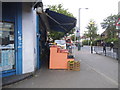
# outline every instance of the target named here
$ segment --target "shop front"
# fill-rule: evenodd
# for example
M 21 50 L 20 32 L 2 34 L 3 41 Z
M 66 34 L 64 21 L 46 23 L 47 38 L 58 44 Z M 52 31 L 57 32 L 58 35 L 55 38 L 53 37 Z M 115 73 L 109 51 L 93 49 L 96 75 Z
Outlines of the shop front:
M 43 11 L 39 13 L 36 12 L 36 8 L 41 7 L 43 7 L 42 2 L 43 1 L 38 1 L 40 2 L 2 2 L 2 20 L 0 20 L 0 40 L 2 40 L 2 42 L 0 42 L 0 67 L 2 67 L 2 77 L 5 77 L 13 75 L 20 75 L 28 73 L 32 73 L 36 71 L 38 69 L 40 69 L 42 63 L 42 59 L 46 59 L 45 56 L 47 51 L 46 50 L 46 43 L 48 39 L 47 36 L 47 32 L 50 30 L 54 30 L 68 33 L 72 28 L 74 28 L 76 24 L 76 19 L 74 18 L 69 17 L 62 14 L 57 13 L 53 11 L 51 11 L 47 9 L 46 12 Z
M 38 2 L 2 2 L 2 18 L 0 21 L 0 41 L 1 39 L 0 46 L 0 67 L 2 67 L 2 77 L 5 77 L 13 75 L 20 75 L 33 72 L 40 68 L 40 57 L 39 52 L 40 54 L 40 48 L 38 48 L 38 47 L 40 43 L 38 43 L 40 39 L 40 37 L 38 37 L 38 34 L 40 34 L 39 29 L 39 24 L 38 19 L 39 19 L 35 9 L 34 10 L 34 5 L 38 4 L 36 3 Z
M 21 74 L 22 72 L 22 67 L 21 69 L 22 63 L 21 65 L 22 59 L 21 60 L 22 56 L 22 40 L 21 42 L 22 34 L 21 28 L 22 26 L 22 3 L 15 3 L 17 4 L 11 3 L 2 3 L 2 20 L 0 20 L 0 38 L 2 41 L 0 44 L 0 66 L 2 67 L 2 71 L 3 77 L 16 74 Z M 18 52 L 20 53 L 17 53 Z

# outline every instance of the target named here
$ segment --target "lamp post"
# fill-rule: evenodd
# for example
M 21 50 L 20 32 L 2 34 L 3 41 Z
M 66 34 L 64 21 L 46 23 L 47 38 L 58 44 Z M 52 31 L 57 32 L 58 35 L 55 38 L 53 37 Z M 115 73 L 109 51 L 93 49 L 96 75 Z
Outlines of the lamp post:
M 87 10 L 89 8 L 79 8 L 79 14 L 78 21 L 79 19 L 78 24 L 79 30 L 80 32 L 80 17 L 81 9 L 86 9 Z M 78 51 L 81 49 L 80 40 L 81 37 L 78 37 Z
M 120 62 L 120 28 L 118 31 L 118 42 L 117 49 L 118 47 L 117 54 L 117 58 Z

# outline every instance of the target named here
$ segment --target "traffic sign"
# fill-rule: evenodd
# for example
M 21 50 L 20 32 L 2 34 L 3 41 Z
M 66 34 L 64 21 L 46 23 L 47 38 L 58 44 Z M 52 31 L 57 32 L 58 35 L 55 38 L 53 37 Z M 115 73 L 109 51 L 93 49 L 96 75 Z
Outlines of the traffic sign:
M 120 17 L 116 23 L 116 29 L 119 29 L 120 31 Z
M 80 37 L 80 30 L 78 29 L 76 29 L 76 37 Z

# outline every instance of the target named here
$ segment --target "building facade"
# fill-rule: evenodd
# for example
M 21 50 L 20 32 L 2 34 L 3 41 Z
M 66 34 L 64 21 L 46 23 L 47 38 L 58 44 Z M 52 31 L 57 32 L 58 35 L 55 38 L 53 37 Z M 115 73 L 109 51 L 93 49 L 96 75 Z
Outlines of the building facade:
M 2 20 L 0 20 L 0 39 L 2 40 L 0 44 L 0 65 L 2 68 L 2 76 L 4 77 L 12 75 L 19 75 L 27 73 L 33 72 L 38 68 L 40 68 L 40 61 L 40 57 L 37 57 L 38 53 L 37 49 L 38 51 L 39 47 L 37 47 L 39 43 L 38 42 L 40 41 L 38 41 L 40 37 L 36 37 L 39 32 L 39 26 L 38 28 L 39 23 L 37 23 L 39 18 L 34 7 L 35 3 L 33 2 L 2 2 Z
M 48 53 L 46 43 L 48 38 L 47 37 L 47 31 L 52 30 L 63 32 L 67 33 L 68 32 L 75 27 L 76 23 L 76 19 L 71 17 L 66 16 L 62 14 L 52 11 L 48 9 L 47 8 L 45 12 L 44 13 L 42 1 L 40 0 L 38 1 L 40 2 L 2 2 L 2 17 L 0 20 L 0 41 L 1 39 L 0 46 L 0 66 L 2 69 L 2 77 L 5 77 L 13 75 L 20 75 L 28 73 L 32 73 L 36 71 L 38 69 L 40 69 L 42 61 L 48 57 L 46 54 Z

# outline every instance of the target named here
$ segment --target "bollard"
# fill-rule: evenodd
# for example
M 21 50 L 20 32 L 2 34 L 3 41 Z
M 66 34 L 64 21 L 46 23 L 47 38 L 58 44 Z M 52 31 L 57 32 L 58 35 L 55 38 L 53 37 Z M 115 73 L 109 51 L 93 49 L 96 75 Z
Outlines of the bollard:
M 80 43 L 78 43 L 78 51 L 80 51 L 81 47 Z

